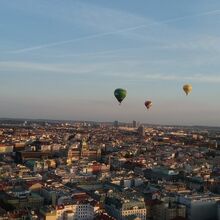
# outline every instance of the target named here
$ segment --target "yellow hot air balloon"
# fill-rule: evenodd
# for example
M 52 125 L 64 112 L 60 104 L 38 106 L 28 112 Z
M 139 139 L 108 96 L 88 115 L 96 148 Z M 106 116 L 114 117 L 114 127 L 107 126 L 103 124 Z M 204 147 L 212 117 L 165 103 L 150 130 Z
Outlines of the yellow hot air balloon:
M 192 90 L 192 85 L 188 84 L 185 84 L 183 87 L 183 89 L 187 96 Z

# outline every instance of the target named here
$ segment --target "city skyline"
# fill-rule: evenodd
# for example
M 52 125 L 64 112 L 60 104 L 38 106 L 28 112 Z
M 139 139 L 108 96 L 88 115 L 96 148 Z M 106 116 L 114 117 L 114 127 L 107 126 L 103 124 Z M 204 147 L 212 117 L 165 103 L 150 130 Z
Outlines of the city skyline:
M 197 125 L 220 126 L 218 95 L 220 91 L 220 75 L 218 71 L 220 66 L 218 59 L 220 51 L 218 46 L 219 40 L 219 28 L 220 4 L 217 0 L 213 1 L 176 2 L 170 0 L 165 2 L 157 0 L 153 2 L 141 0 L 138 3 L 130 0 L 124 1 L 65 1 L 32 1 L 22 0 L 18 2 L 2 1 L 0 9 L 0 43 L 0 100 L 1 104 L 0 118 L 32 118 L 93 121 L 126 121 L 130 122 L 134 119 L 143 123 L 158 124 Z M 127 89 L 128 95 L 120 107 L 114 97 L 114 89 L 120 87 Z M 182 90 L 182 85 L 190 82 L 193 86 L 192 92 L 187 98 Z M 154 102 L 151 110 L 147 112 L 143 104 L 148 98 Z

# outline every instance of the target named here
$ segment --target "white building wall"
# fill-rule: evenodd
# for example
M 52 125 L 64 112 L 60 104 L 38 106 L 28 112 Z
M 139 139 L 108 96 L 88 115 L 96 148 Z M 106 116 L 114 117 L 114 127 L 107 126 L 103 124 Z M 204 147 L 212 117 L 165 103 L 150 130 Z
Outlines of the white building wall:
M 141 219 L 142 220 L 146 220 L 146 209 L 131 209 L 133 210 L 128 210 L 122 211 L 122 219 L 125 220 L 126 220 L 126 217 L 130 215 L 135 215 Z
M 187 215 L 188 219 L 191 220 L 206 220 L 208 219 L 213 220 L 217 218 L 217 200 L 209 198 L 206 199 L 201 197 L 201 199 L 194 200 L 189 198 L 180 197 L 179 200 L 180 203 L 186 205 Z
M 64 206 L 64 208 L 60 210 L 57 210 L 57 220 L 68 220 L 65 218 L 67 213 L 66 212 L 70 211 L 74 212 L 69 215 L 74 217 L 70 219 L 73 220 L 73 219 L 80 220 L 92 220 L 94 217 L 94 207 L 89 204 L 76 204 L 74 205 L 68 205 Z

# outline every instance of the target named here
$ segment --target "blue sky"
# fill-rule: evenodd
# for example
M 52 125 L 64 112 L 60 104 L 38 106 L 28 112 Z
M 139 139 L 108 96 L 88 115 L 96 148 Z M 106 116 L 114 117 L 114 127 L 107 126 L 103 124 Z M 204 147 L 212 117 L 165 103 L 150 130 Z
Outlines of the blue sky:
M 216 0 L 187 0 L 183 1 L 169 0 L 82 0 L 23 0 L 15 1 L 1 0 L 0 8 L 0 117 L 42 118 L 82 120 L 113 121 L 113 120 L 126 121 L 136 120 L 142 122 L 165 124 L 200 125 L 220 126 L 220 104 L 219 100 L 220 88 L 220 2 Z M 122 87 L 127 89 L 128 95 L 120 107 L 113 96 L 114 88 Z M 184 83 L 192 83 L 193 91 L 187 98 L 181 89 Z M 152 110 L 147 113 L 143 103 L 146 99 L 153 100 Z

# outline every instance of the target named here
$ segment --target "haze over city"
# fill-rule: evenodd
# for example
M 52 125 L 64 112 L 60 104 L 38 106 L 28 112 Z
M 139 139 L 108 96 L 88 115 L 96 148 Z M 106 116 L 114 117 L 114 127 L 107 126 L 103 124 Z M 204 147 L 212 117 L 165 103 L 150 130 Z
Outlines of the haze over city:
M 211 1 L 199 0 L 191 1 L 159 0 L 149 1 L 143 0 L 135 1 L 131 0 L 109 1 L 102 0 L 64 1 L 24 0 L 14 1 L 2 0 L 0 4 L 0 114 L 0 118 L 32 118 L 107 121 L 130 121 L 134 119 L 144 123 L 190 125 L 201 125 L 220 126 L 219 112 L 220 108 L 219 96 L 220 92 L 220 78 L 219 69 L 220 41 L 219 34 L 220 2 L 216 0 Z M 126 88 L 128 93 L 123 103 L 119 107 L 113 93 L 114 89 L 119 87 Z M 194 86 L 192 93 L 186 97 L 181 87 L 186 83 L 190 83 Z M 147 112 L 143 102 L 147 99 L 153 100 L 153 108 Z

